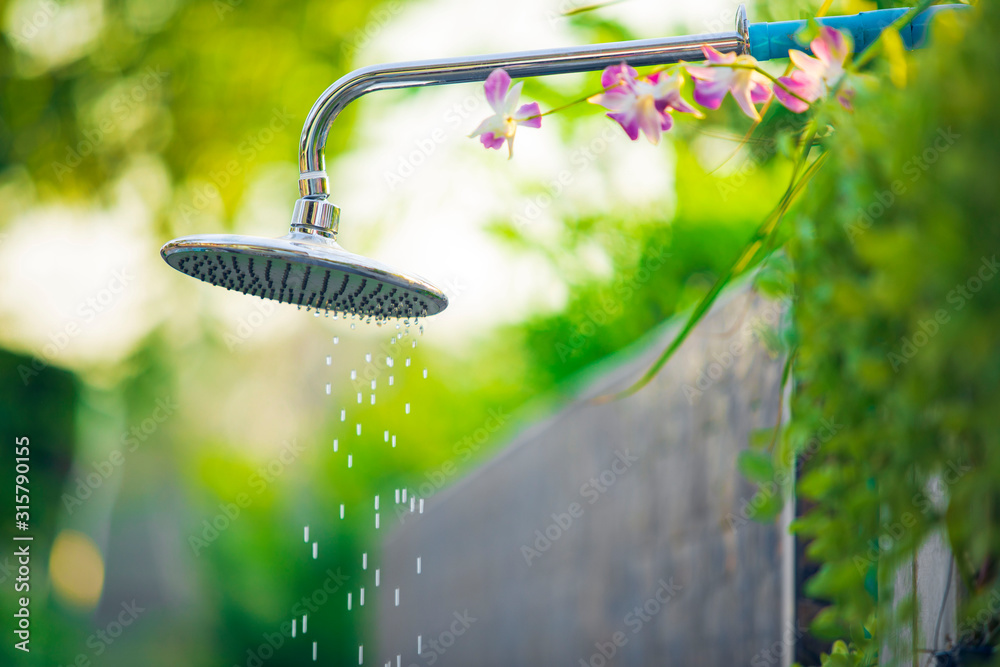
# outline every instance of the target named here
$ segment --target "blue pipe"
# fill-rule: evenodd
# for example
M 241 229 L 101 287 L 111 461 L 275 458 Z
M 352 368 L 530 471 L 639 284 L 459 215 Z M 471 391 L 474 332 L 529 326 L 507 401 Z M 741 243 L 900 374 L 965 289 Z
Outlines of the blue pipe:
M 808 25 L 806 20 L 749 24 L 750 54 L 759 61 L 787 57 L 789 49 L 794 49 L 809 52 L 809 48 L 798 41 L 795 36 Z M 816 19 L 818 23 L 849 33 L 853 38 L 855 54 L 861 52 L 877 38 L 883 30 L 907 12 L 906 8 L 867 11 L 852 15 Z M 899 32 L 906 49 L 920 48 L 926 43 L 929 23 L 939 12 L 960 9 L 972 9 L 967 4 L 934 5 L 918 15 Z

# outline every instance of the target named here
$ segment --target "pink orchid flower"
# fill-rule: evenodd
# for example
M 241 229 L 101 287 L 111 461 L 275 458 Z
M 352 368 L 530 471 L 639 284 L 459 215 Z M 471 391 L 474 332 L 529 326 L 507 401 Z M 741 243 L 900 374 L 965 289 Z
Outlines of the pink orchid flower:
M 662 132 L 671 129 L 673 120 L 669 112 L 673 110 L 684 113 L 690 113 L 700 117 L 700 112 L 681 97 L 682 78 L 678 75 L 669 75 L 664 72 L 659 72 L 638 79 L 636 70 L 625 63 L 605 68 L 602 77 L 602 86 L 606 89 L 603 93 L 590 97 L 588 101 L 605 107 L 611 111 L 606 115 L 619 123 L 632 140 L 638 140 L 640 129 L 652 144 L 658 144 Z
M 845 63 L 851 54 L 852 46 L 849 37 L 843 33 L 828 26 L 824 26 L 817 37 L 810 43 L 810 48 L 816 57 L 812 57 L 800 50 L 789 50 L 789 58 L 796 67 L 790 75 L 777 79 L 788 90 L 776 85 L 774 92 L 779 101 L 790 110 L 798 114 L 809 108 L 809 104 L 822 96 L 839 81 L 845 72 Z M 853 90 L 842 87 L 838 99 L 845 108 L 851 109 L 850 100 L 853 95 Z
M 749 55 L 723 54 L 710 46 L 702 45 L 702 51 L 711 67 L 688 66 L 687 71 L 695 80 L 694 98 L 697 103 L 711 109 L 718 109 L 727 93 L 730 93 L 747 116 L 756 121 L 762 120 L 755 105 L 768 101 L 772 94 L 768 78 L 753 69 L 757 64 L 756 59 Z
M 486 80 L 484 88 L 487 101 L 495 113 L 480 124 L 470 137 L 479 136 L 481 143 L 487 148 L 500 149 L 506 141 L 509 151 L 509 158 L 513 157 L 513 143 L 517 126 L 536 128 L 541 126 L 540 108 L 538 103 L 525 104 L 516 109 L 519 100 L 523 82 L 518 83 L 511 88 L 511 79 L 504 69 L 495 69 Z

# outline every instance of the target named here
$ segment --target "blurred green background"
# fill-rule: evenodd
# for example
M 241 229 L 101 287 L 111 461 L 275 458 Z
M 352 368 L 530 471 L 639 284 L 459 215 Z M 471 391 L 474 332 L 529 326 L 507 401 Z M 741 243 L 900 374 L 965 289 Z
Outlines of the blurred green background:
M 0 647 L 4 664 L 245 665 L 333 572 L 352 578 L 396 517 L 374 530 L 372 499 L 401 487 L 437 491 L 495 452 L 510 434 L 570 395 L 586 369 L 695 303 L 733 259 L 784 188 L 789 164 L 779 156 L 799 121 L 778 112 L 773 128 L 740 147 L 750 122 L 729 104 L 698 125 L 682 119 L 664 145 L 631 144 L 596 109 L 579 106 L 519 134 L 513 163 L 465 138 L 486 113 L 479 86 L 376 94 L 352 106 L 336 124 L 327 149 L 335 201 L 345 210 L 341 239 L 347 247 L 418 271 L 446 287 L 450 311 L 390 343 L 402 330 L 337 322 L 210 288 L 171 271 L 156 255 L 161 244 L 179 235 L 227 230 L 275 236 L 284 233 L 296 193 L 298 130 L 317 95 L 344 72 L 373 62 L 723 30 L 731 25 L 735 4 L 720 2 L 681 8 L 640 0 L 564 18 L 573 2 L 507 3 L 424 1 L 244 2 L 240 0 L 16 0 L 0 2 L 0 374 L 3 479 L 12 479 L 12 439 L 31 438 L 32 654 L 21 655 L 6 640 Z M 347 610 L 340 594 L 310 611 L 310 630 L 322 628 L 321 655 L 335 664 L 355 660 L 372 608 Z M 524 96 L 551 108 L 596 87 L 597 74 L 528 81 Z M 784 1 L 750 9 L 753 20 L 798 18 L 816 12 L 819 3 Z M 307 642 L 285 640 L 267 665 L 311 663 Z M 113 642 L 102 639 L 132 600 L 143 610 Z M 332 441 L 347 447 L 357 422 L 372 446 L 356 449 L 351 469 Z M 11 560 L 0 568 L 0 599 L 5 610 L 14 608 Z M 874 8 L 874 3 L 834 2 L 830 14 Z M 302 536 L 307 524 L 321 551 L 314 561 Z M 384 430 L 398 438 L 398 448 L 384 445 Z M 378 382 L 376 405 L 369 403 L 371 378 Z M 505 15 L 487 26 L 481 13 Z

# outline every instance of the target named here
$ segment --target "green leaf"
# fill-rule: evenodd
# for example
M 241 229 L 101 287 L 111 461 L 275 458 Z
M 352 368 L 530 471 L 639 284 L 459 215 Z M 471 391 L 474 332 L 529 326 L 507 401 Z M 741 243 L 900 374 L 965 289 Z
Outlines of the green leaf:
M 737 458 L 737 469 L 750 481 L 760 484 L 772 481 L 774 477 L 774 469 L 770 453 L 750 450 L 745 450 L 740 452 Z

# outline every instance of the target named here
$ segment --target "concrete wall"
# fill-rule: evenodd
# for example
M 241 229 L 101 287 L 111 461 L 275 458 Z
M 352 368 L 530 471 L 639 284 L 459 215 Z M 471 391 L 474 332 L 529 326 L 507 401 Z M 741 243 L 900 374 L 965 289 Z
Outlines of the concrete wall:
M 597 405 L 587 400 L 628 384 L 645 370 L 675 334 L 675 326 L 646 342 L 634 355 L 610 367 L 573 402 L 546 421 L 530 427 L 476 472 L 426 501 L 425 513 L 395 529 L 384 543 L 378 603 L 378 661 L 405 665 L 510 666 L 631 665 L 783 665 L 789 652 L 788 543 L 778 522 L 767 525 L 751 522 L 731 528 L 727 515 L 737 516 L 756 490 L 735 471 L 735 459 L 753 430 L 773 426 L 778 418 L 782 359 L 772 357 L 750 331 L 785 310 L 743 289 L 719 304 L 651 385 L 627 400 Z M 393 603 L 396 588 L 401 588 L 401 605 Z M 424 653 L 417 654 L 417 635 Z

